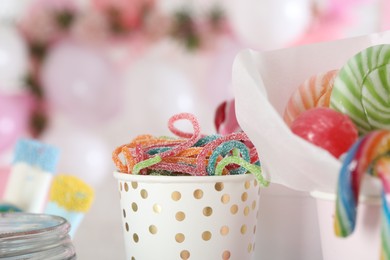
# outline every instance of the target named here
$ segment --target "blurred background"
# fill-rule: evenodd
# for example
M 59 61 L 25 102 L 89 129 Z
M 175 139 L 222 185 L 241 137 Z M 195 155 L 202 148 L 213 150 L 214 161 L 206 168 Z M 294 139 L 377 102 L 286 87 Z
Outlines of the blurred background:
M 333 40 L 387 30 L 390 26 L 390 1 L 382 0 L 197 0 L 0 0 L 0 197 L 3 190 L 12 161 L 14 144 L 21 137 L 32 137 L 60 148 L 61 154 L 58 171 L 78 176 L 96 189 L 96 200 L 75 237 L 75 243 L 80 259 L 124 259 L 124 254 L 117 186 L 111 174 L 115 169 L 111 159 L 111 153 L 117 146 L 126 143 L 139 134 L 169 135 L 167 121 L 174 113 L 191 112 L 199 118 L 203 134 L 215 133 L 214 117 L 217 107 L 224 101 L 234 99 L 230 83 L 231 68 L 235 55 L 242 49 L 247 48 L 262 51 Z M 294 259 L 318 259 L 320 248 L 316 244 L 307 253 L 307 258 L 302 255 Z

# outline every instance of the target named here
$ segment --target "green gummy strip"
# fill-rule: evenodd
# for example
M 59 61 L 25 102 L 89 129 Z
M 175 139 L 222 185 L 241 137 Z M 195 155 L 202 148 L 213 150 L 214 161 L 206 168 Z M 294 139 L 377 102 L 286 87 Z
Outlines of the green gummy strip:
M 158 155 L 153 157 L 142 161 L 136 164 L 133 169 L 133 174 L 138 174 L 141 170 L 151 166 L 160 162 L 161 162 L 162 158 Z
M 215 171 L 215 175 L 222 175 L 222 172 L 225 167 L 230 164 L 235 164 L 239 165 L 243 167 L 253 174 L 254 174 L 259 183 L 264 187 L 266 187 L 271 183 L 263 177 L 261 167 L 257 165 L 249 163 L 242 158 L 238 156 L 230 156 L 224 158 L 218 163 Z

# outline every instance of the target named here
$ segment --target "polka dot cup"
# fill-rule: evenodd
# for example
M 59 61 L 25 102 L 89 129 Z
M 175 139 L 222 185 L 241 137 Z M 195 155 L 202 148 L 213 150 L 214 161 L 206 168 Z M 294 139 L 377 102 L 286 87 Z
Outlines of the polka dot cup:
M 128 260 L 193 259 L 230 259 L 247 260 L 252 259 L 255 246 L 255 236 L 259 202 L 260 186 L 252 174 L 223 176 L 152 176 L 124 174 L 116 172 L 114 176 L 118 181 L 126 252 Z

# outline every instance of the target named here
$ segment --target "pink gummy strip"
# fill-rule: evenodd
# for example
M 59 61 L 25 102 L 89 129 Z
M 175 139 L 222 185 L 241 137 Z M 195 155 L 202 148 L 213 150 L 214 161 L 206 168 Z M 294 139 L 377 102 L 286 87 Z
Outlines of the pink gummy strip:
M 170 150 L 160 153 L 159 155 L 161 158 L 170 157 L 174 156 L 180 152 L 194 145 L 200 138 L 200 128 L 199 123 L 196 118 L 196 117 L 191 114 L 187 113 L 182 113 L 172 116 L 169 120 L 169 124 L 168 126 L 171 131 L 175 134 L 180 136 L 184 136 L 185 134 L 185 137 L 190 138 L 185 142 L 180 144 L 174 148 Z M 173 126 L 174 122 L 175 122 L 182 119 L 186 119 L 190 121 L 192 125 L 194 130 L 193 134 L 184 133 L 177 129 Z

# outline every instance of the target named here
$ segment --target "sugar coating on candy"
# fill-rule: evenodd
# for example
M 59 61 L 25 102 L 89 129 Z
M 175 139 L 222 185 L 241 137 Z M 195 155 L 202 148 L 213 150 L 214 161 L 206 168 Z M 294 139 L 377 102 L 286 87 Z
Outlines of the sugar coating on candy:
M 240 132 L 236 133 L 233 133 L 229 135 L 225 136 L 223 136 L 207 144 L 197 158 L 197 171 L 198 169 L 200 175 L 206 175 L 208 174 L 206 168 L 206 158 L 207 154 L 211 152 L 218 146 L 224 142 L 234 140 L 242 141 L 246 141 L 249 140 L 247 136 L 244 132 Z
M 150 167 L 149 168 L 153 170 L 163 170 L 173 172 L 178 172 L 187 173 L 191 175 L 198 175 L 196 169 L 196 167 L 189 165 L 174 163 L 167 163 L 164 162 L 153 165 Z
M 192 114 L 186 113 L 181 113 L 183 114 L 179 114 L 175 115 L 169 119 L 169 124 L 168 126 L 171 131 L 175 134 L 181 137 L 188 138 L 189 138 L 187 141 L 181 144 L 170 150 L 161 153 L 160 155 L 162 158 L 176 155 L 178 153 L 186 149 L 191 147 L 193 145 L 199 140 L 200 136 L 200 127 L 197 119 Z M 174 127 L 174 122 L 175 122 L 182 119 L 188 119 L 191 123 L 193 127 L 194 133 L 192 134 L 182 132 Z
M 133 170 L 133 174 L 138 174 L 140 171 L 141 170 L 156 164 L 160 162 L 161 162 L 162 158 L 158 155 L 153 157 L 137 163 L 134 167 Z
M 231 140 L 233 141 L 228 141 L 223 143 L 216 147 L 212 153 L 212 154 L 209 159 L 207 167 L 207 171 L 209 175 L 214 175 L 215 171 L 215 167 L 218 156 L 222 155 L 224 157 L 230 152 L 233 150 L 237 150 L 239 152 L 233 152 L 233 156 L 238 156 L 240 153 L 244 160 L 245 160 L 249 162 L 250 161 L 250 157 L 248 149 L 243 143 L 235 140 Z M 246 172 L 245 168 L 240 168 L 235 170 L 230 172 L 233 174 L 242 174 Z
M 199 147 L 204 146 L 208 143 L 210 143 L 210 142 L 215 140 L 221 137 L 221 135 L 207 135 L 209 136 L 205 136 L 198 140 L 194 145 L 195 147 Z
M 338 70 L 332 70 L 327 72 L 318 74 L 311 77 L 302 83 L 294 93 L 293 93 L 288 102 L 284 112 L 284 120 L 289 127 L 293 121 L 302 113 L 307 110 L 318 107 L 329 107 L 330 101 L 330 97 L 335 79 L 338 73 Z
M 329 108 L 315 108 L 310 110 L 303 112 L 299 117 L 295 119 L 291 125 L 292 132 L 306 140 L 328 151 L 337 158 L 347 151 L 358 138 L 358 132 L 356 127 L 349 117 Z
M 129 143 L 116 148 L 113 153 L 113 160 L 120 172 L 132 174 L 143 174 L 183 176 L 188 175 L 199 176 L 214 175 L 216 166 L 226 158 L 233 157 L 241 158 L 237 164 L 233 163 L 227 165 L 219 170 L 219 174 L 241 174 L 245 173 L 250 169 L 261 182 L 261 170 L 259 171 L 259 165 L 257 152 L 251 143 L 245 133 L 241 132 L 230 134 L 225 136 L 215 135 L 201 136 L 199 123 L 193 115 L 187 113 L 183 113 L 171 117 L 169 121 L 169 130 L 181 139 L 165 137 L 154 137 L 150 135 L 142 135 L 137 137 Z M 193 127 L 193 133 L 186 133 L 181 131 L 174 127 L 175 122 L 182 119 L 190 121 Z M 247 162 L 244 165 L 242 161 Z
M 357 126 L 361 135 L 376 129 L 390 129 L 390 100 L 389 96 L 390 84 L 390 44 L 383 44 L 370 47 L 353 56 L 347 62 L 341 69 L 335 80 L 333 89 L 331 95 L 331 100 L 330 107 L 349 116 Z
M 180 113 L 182 114 L 178 114 L 171 117 L 168 122 L 168 127 L 171 132 L 176 135 L 183 138 L 189 138 L 193 137 L 193 134 L 191 133 L 186 133 L 178 129 L 174 126 L 174 123 L 179 120 L 186 119 L 191 121 L 194 128 L 194 132 L 196 133 L 200 133 L 200 129 L 198 121 L 195 116 L 189 113 Z
M 120 158 L 120 154 L 128 154 L 128 160 L 130 155 L 129 149 L 134 148 L 135 148 L 137 144 L 139 144 L 144 147 L 149 148 L 165 146 L 171 146 L 179 144 L 185 142 L 185 140 L 172 140 L 165 138 L 156 138 L 150 135 L 140 135 L 135 138 L 131 143 L 123 145 L 120 146 L 113 151 L 112 158 L 117 168 L 122 172 L 131 172 L 132 170 L 132 165 L 130 168 L 129 165 L 124 164 L 122 159 Z
M 258 180 L 261 185 L 265 187 L 269 185 L 270 182 L 263 177 L 261 167 L 250 163 L 238 156 L 229 156 L 231 157 L 226 157 L 219 162 L 216 168 L 215 175 L 222 175 L 222 171 L 227 165 L 232 164 L 237 164 L 248 170 L 250 172 L 255 175 L 256 179 Z

